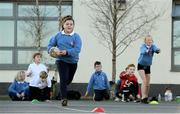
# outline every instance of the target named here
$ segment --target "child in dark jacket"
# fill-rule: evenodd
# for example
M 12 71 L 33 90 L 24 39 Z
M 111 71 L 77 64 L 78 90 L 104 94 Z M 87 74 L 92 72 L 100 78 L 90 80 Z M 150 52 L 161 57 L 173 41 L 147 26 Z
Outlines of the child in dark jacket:
M 29 83 L 25 81 L 25 72 L 23 71 L 19 71 L 16 76 L 14 82 L 9 86 L 8 91 L 9 95 L 12 100 L 17 101 L 29 100 Z
M 121 100 L 124 101 L 124 100 L 126 101 L 130 100 L 128 99 L 133 100 L 138 100 L 140 97 L 140 91 L 138 81 L 135 75 L 134 76 L 135 66 L 134 64 L 129 64 L 127 67 L 127 71 L 123 71 L 120 75 L 121 82 L 120 89 L 121 92 L 123 97 L 125 97 Z
M 110 98 L 109 94 L 108 90 L 109 92 L 110 86 L 108 80 L 108 79 L 105 73 L 101 70 L 102 68 L 101 62 L 97 61 L 94 64 L 95 71 L 92 75 L 90 80 L 88 84 L 87 90 L 85 96 L 86 97 L 90 91 L 92 87 L 93 87 L 95 95 L 94 96 L 94 100 L 96 101 L 100 101 L 104 99 L 108 100 Z

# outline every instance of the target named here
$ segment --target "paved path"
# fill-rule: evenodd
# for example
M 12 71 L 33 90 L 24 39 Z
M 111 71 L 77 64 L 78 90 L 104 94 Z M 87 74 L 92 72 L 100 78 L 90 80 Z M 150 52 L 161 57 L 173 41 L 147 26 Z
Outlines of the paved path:
M 130 113 L 146 113 L 150 114 L 155 113 L 176 113 L 180 114 L 180 103 L 175 102 L 167 103 L 165 102 L 161 103 L 158 105 L 140 104 L 131 102 L 127 103 L 121 102 L 108 101 L 96 102 L 85 100 L 81 100 L 79 101 L 69 101 L 69 105 L 67 107 L 63 107 L 60 105 L 60 101 L 53 101 L 49 103 L 45 102 L 41 102 L 37 104 L 33 104 L 29 101 L 25 101 L 21 102 L 17 101 L 0 101 L 0 113 L 7 114 L 34 114 L 32 113 L 41 114 L 47 114 L 52 113 L 56 114 L 65 113 L 77 113 L 75 114 L 84 113 L 91 113 L 92 110 L 96 107 L 102 107 L 105 109 L 105 113 L 107 114 L 116 113 L 121 113 L 125 114 Z

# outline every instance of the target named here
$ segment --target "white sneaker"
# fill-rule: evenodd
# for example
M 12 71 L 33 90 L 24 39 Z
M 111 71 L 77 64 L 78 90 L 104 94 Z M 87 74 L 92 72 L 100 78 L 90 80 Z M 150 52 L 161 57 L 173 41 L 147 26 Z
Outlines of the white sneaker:
M 122 94 L 122 100 L 120 101 L 125 102 L 124 94 Z
M 117 102 L 121 101 L 120 100 L 117 96 L 114 101 Z

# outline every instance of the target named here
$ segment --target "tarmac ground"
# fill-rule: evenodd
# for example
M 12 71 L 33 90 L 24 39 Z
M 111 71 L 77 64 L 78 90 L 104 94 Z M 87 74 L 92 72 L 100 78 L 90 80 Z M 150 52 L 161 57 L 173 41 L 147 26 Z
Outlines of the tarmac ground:
M 163 113 L 170 114 L 175 113 L 180 114 L 180 103 L 178 102 L 161 102 L 157 105 L 144 104 L 131 102 L 121 102 L 107 101 L 95 102 L 91 100 L 82 100 L 74 101 L 76 100 L 71 100 L 68 102 L 68 106 L 64 107 L 61 106 L 61 102 L 56 100 L 49 102 L 45 102 L 33 103 L 30 101 L 17 101 L 1 100 L 0 103 L 0 113 L 7 114 L 32 114 L 36 113 L 37 114 L 48 114 L 73 113 L 79 114 L 80 113 L 94 113 L 92 112 L 91 112 L 94 108 L 101 107 L 104 109 L 106 114 L 119 113 L 125 114 L 134 113 L 138 113 L 136 114 L 143 113 L 150 114 L 155 113 L 159 113 L 157 114 Z

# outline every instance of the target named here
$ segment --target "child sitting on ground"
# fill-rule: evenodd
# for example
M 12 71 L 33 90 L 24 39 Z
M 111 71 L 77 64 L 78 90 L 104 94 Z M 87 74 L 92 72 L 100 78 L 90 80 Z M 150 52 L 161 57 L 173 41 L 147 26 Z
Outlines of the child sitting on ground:
M 40 73 L 40 77 L 38 81 L 39 94 L 38 95 L 38 100 L 43 101 L 49 102 L 50 98 L 51 83 L 51 81 L 48 77 L 48 73 L 47 75 L 46 71 L 41 71 Z
M 14 101 L 20 101 L 29 100 L 29 86 L 28 82 L 25 81 L 25 72 L 23 71 L 19 71 L 16 76 L 14 82 L 9 86 L 8 91 L 10 98 Z
M 39 75 L 41 71 L 47 71 L 47 67 L 42 63 L 41 64 L 42 54 L 38 52 L 36 53 L 34 53 L 33 56 L 33 63 L 30 64 L 26 73 L 26 74 L 29 78 L 30 79 L 29 82 L 30 98 L 30 100 L 39 99 L 38 96 L 39 98 L 39 88 L 37 83 L 39 82 L 37 82 L 39 79 Z
M 135 69 L 135 65 L 133 64 L 129 64 L 127 67 L 127 71 L 123 71 L 120 75 L 121 82 L 120 91 L 122 95 L 122 101 L 126 101 L 133 100 L 136 102 L 138 102 L 140 97 L 140 91 L 138 82 L 136 76 L 134 74 Z
M 165 101 L 172 101 L 173 100 L 173 96 L 172 92 L 170 88 L 166 88 L 164 95 Z
M 124 84 L 125 82 L 124 81 L 126 80 L 122 80 L 122 82 L 121 81 L 119 76 L 119 80 L 117 82 L 115 92 L 115 96 L 116 94 L 115 100 L 116 102 L 120 101 L 121 98 L 122 100 L 122 92 L 120 90 L 121 86 L 121 82 L 122 83 Z M 124 72 L 123 70 L 120 74 L 120 77 L 122 75 L 123 77 L 126 73 L 128 68 L 126 67 Z
M 88 84 L 87 90 L 85 96 L 86 98 L 92 87 L 93 87 L 95 95 L 94 96 L 94 100 L 97 101 L 102 101 L 104 99 L 108 100 L 110 98 L 109 93 L 110 86 L 109 83 L 108 79 L 106 75 L 102 70 L 102 67 L 101 62 L 97 61 L 94 64 L 95 71 L 92 75 L 90 80 Z

